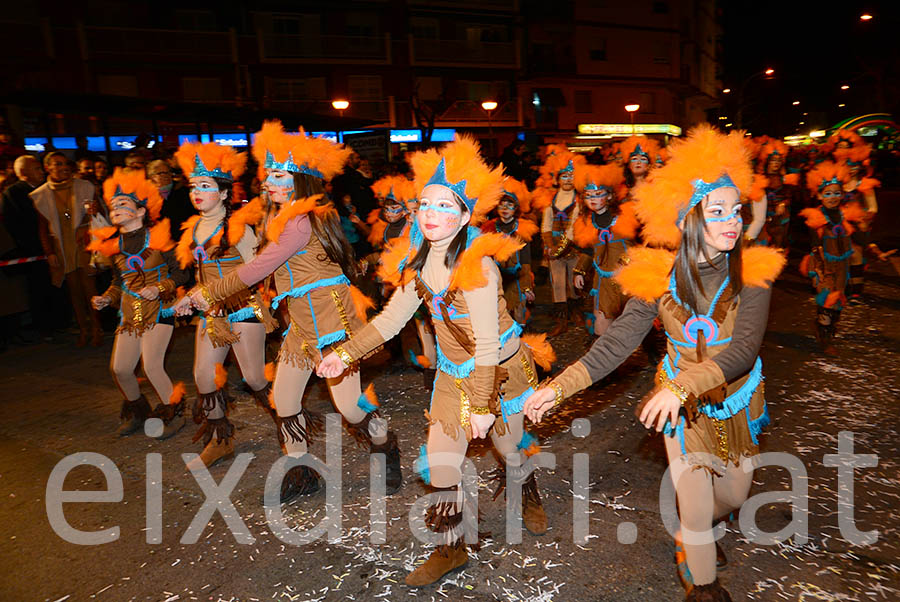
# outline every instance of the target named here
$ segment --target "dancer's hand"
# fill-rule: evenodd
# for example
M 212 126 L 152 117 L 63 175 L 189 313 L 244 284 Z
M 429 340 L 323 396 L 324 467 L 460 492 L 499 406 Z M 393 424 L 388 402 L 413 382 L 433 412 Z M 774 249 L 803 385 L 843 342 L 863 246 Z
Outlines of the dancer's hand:
M 191 303 L 193 307 L 202 312 L 207 312 L 210 308 L 202 293 L 199 289 L 195 289 L 189 293 L 187 297 L 189 298 Z
M 530 290 L 526 290 L 524 294 L 527 303 L 528 302 L 532 302 L 535 300 L 535 296 L 534 292 Z
M 158 298 L 160 293 L 159 287 L 155 285 L 151 285 L 143 288 L 138 292 L 139 296 L 145 299 L 150 300 L 154 300 Z
M 326 378 L 335 378 L 341 375 L 346 370 L 347 366 L 336 353 L 332 352 L 323 358 L 316 368 L 316 372 L 319 377 Z
M 893 249 L 888 251 L 878 253 L 878 259 L 881 261 L 887 261 L 889 257 L 890 257 L 896 253 L 897 253 L 897 249 Z
M 679 414 L 681 406 L 681 402 L 674 392 L 667 388 L 662 388 L 646 403 L 639 417 L 640 422 L 649 430 L 656 424 L 655 430 L 661 433 L 667 418 L 673 427 L 678 424 Z
M 95 310 L 99 311 L 110 305 L 111 299 L 105 295 L 103 296 L 93 296 L 91 300 L 92 305 Z
M 470 421 L 473 438 L 485 438 L 488 434 L 496 418 L 494 414 L 470 414 Z
M 184 296 L 177 301 L 173 306 L 173 310 L 176 316 L 186 316 L 192 314 L 192 309 L 191 298 L 188 296 Z
M 576 288 L 580 290 L 584 287 L 584 276 L 583 276 L 579 274 L 574 276 L 573 282 L 575 287 Z
M 554 389 L 550 387 L 544 387 L 529 396 L 524 405 L 524 411 L 527 417 L 535 424 L 540 423 L 545 413 L 554 407 L 556 393 Z

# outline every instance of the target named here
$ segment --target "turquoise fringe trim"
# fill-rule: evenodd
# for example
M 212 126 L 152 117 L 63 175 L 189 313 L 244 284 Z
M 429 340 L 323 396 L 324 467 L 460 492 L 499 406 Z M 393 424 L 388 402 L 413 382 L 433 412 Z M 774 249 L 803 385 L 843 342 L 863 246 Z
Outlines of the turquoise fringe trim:
M 246 307 L 239 310 L 228 315 L 227 319 L 229 323 L 240 322 L 255 318 L 255 314 L 252 307 Z
M 358 399 L 357 404 L 358 407 L 368 414 L 372 413 L 378 409 L 378 407 L 370 402 L 363 392 Z
M 719 404 L 709 404 L 699 407 L 700 412 L 711 418 L 719 420 L 726 420 L 748 407 L 752 397 L 762 380 L 762 361 L 758 356 L 746 382 L 736 391 Z M 662 363 L 670 380 L 676 377 L 667 362 Z
M 501 334 L 499 338 L 500 342 L 500 346 L 502 347 L 514 336 L 519 336 L 523 331 L 523 326 L 517 322 L 514 323 L 508 330 Z
M 420 453 L 414 464 L 414 469 L 420 476 L 425 484 L 430 485 L 431 482 L 430 477 L 430 470 L 428 462 L 427 451 L 426 445 L 422 444 L 420 448 Z
M 508 423 L 508 417 L 515 414 L 522 412 L 524 408 L 524 401 L 536 391 L 530 387 L 517 397 L 507 400 L 501 401 L 501 408 L 503 421 Z
M 752 420 L 750 416 L 749 406 L 745 409 L 750 434 L 754 445 L 758 445 L 758 436 L 761 434 L 762 430 L 770 424 L 770 417 L 768 411 L 768 406 L 764 404 L 763 412 L 756 420 Z
M 171 308 L 164 308 L 159 311 L 159 319 L 165 319 L 173 317 L 175 315 L 174 308 L 170 307 Z
M 326 346 L 342 340 L 346 337 L 346 331 L 343 329 L 318 337 L 317 348 L 321 349 Z
M 475 363 L 474 357 L 461 364 L 458 365 L 449 360 L 438 347 L 437 350 L 437 368 L 441 371 L 455 378 L 466 378 L 473 372 Z
M 342 274 L 341 275 L 330 278 L 320 280 L 298 287 L 292 289 L 275 297 L 272 302 L 272 310 L 276 309 L 284 298 L 288 297 L 297 298 L 305 296 L 311 291 L 318 288 L 343 284 L 349 285 L 350 282 L 346 275 Z
M 852 248 L 840 256 L 832 255 L 828 253 L 823 251 L 824 256 L 827 261 L 832 262 L 837 262 L 842 261 L 847 259 L 851 256 L 853 252 Z

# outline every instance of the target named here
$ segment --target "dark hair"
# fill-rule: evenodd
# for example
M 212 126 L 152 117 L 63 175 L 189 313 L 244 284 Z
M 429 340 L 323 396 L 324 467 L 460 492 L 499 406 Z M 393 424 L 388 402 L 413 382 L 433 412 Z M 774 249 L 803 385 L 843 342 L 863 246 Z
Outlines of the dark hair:
M 312 230 L 322 245 L 328 259 L 339 265 L 344 273 L 351 281 L 355 281 L 357 273 L 354 251 L 347 240 L 340 224 L 340 220 L 333 212 L 321 217 L 310 211 L 308 215 Z M 323 180 L 307 174 L 293 173 L 295 186 L 294 195 L 297 199 L 324 193 Z M 323 196 L 318 204 L 323 205 L 327 203 L 327 199 Z M 316 258 L 324 262 L 326 257 Z
M 466 225 L 456 234 L 448 247 L 444 262 L 446 267 L 451 270 L 455 267 L 459 256 L 466 247 L 468 240 L 468 225 Z M 417 271 L 423 268 L 430 250 L 430 242 L 425 239 L 418 251 L 408 265 L 409 269 Z M 454 198 L 459 205 L 464 213 L 468 213 L 468 208 L 454 193 Z
M 226 211 L 223 220 L 221 242 L 212 254 L 210 258 L 215 259 L 222 257 L 229 247 L 229 219 L 233 212 L 232 204 L 233 190 L 233 185 L 232 181 L 221 178 L 213 178 L 218 187 L 219 191 L 226 191 L 226 197 L 222 202 Z
M 44 168 L 46 168 L 53 157 L 62 157 L 68 163 L 68 159 L 64 153 L 60 151 L 55 150 L 49 152 L 45 154 L 42 161 Z
M 632 171 L 630 167 L 630 161 L 627 161 L 623 167 L 625 179 L 625 183 L 628 189 L 635 187 L 636 182 L 636 177 Z
M 700 313 L 699 306 L 700 299 L 706 296 L 699 274 L 698 259 L 702 257 L 708 262 L 712 262 L 707 252 L 704 236 L 706 224 L 703 214 L 703 202 L 696 205 L 687 215 L 685 219 L 681 243 L 675 257 L 674 268 L 677 295 L 685 306 L 695 313 Z M 736 297 L 741 291 L 743 286 L 742 273 L 742 237 L 738 235 L 734 249 L 726 253 L 727 257 L 731 292 L 731 298 Z

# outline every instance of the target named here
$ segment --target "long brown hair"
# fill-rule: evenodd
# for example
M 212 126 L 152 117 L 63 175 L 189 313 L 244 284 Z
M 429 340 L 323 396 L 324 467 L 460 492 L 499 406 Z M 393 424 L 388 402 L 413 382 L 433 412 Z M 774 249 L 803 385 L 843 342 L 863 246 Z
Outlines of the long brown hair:
M 232 202 L 233 192 L 232 181 L 222 178 L 213 178 L 217 185 L 220 192 L 224 190 L 228 193 L 226 197 L 222 202 L 225 209 L 225 215 L 223 219 L 221 241 L 210 257 L 216 259 L 222 257 L 228 249 L 230 245 L 229 240 L 229 220 L 233 212 Z
M 455 236 L 448 247 L 444 262 L 446 267 L 452 271 L 456 264 L 460 254 L 466 249 L 468 242 L 468 236 L 469 224 L 467 223 Z M 426 239 L 424 239 L 418 251 L 409 263 L 409 269 L 417 271 L 423 268 L 430 250 L 430 242 Z M 468 213 L 468 207 L 454 193 L 454 199 L 462 210 L 461 217 Z
M 333 212 L 321 217 L 310 211 L 308 215 L 313 232 L 323 246 L 327 258 L 341 267 L 343 272 L 351 281 L 355 281 L 357 277 L 357 271 L 355 257 L 353 250 L 346 238 L 337 216 Z M 304 198 L 325 192 L 322 179 L 302 173 L 294 173 L 295 198 Z M 323 205 L 329 201 L 323 196 L 319 203 Z M 325 261 L 324 257 L 318 259 Z
M 696 314 L 700 314 L 699 305 L 700 300 L 706 297 L 700 277 L 698 264 L 701 259 L 711 263 L 706 247 L 704 235 L 706 224 L 703 212 L 703 201 L 691 209 L 685 218 L 681 242 L 675 257 L 674 270 L 677 294 L 683 304 Z M 733 298 L 739 294 L 743 287 L 742 272 L 742 237 L 738 235 L 734 248 L 726 253 L 727 257 L 731 293 Z

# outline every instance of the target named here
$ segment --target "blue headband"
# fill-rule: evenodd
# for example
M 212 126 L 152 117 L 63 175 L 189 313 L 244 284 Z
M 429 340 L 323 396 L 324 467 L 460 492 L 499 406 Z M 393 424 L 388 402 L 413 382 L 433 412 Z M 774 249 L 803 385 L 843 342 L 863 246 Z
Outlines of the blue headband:
M 826 187 L 833 184 L 840 185 L 841 183 L 837 176 L 833 176 L 830 180 L 824 179 L 822 181 L 818 188 L 820 192 Z
M 458 182 L 454 183 L 449 182 L 446 175 L 446 170 L 445 159 L 442 157 L 434 173 L 425 185 L 439 185 L 448 188 L 458 196 L 464 203 L 470 212 L 472 212 L 477 202 L 477 198 L 469 198 L 465 193 L 467 181 L 463 179 Z
M 198 154 L 195 154 L 194 168 L 189 177 L 208 177 L 225 180 L 230 182 L 234 180 L 230 172 L 224 172 L 218 167 L 210 171 L 203 163 Z
M 685 217 L 687 213 L 701 201 L 705 197 L 714 190 L 727 187 L 738 189 L 738 188 L 727 173 L 723 173 L 721 176 L 712 182 L 708 183 L 699 178 L 693 181 L 692 184 L 694 191 L 687 206 L 683 209 L 679 211 L 678 218 L 679 223 Z
M 558 173 L 561 174 L 567 172 L 573 172 L 574 170 L 574 165 L 572 160 L 570 159 L 565 167 L 561 168 Z
M 637 144 L 635 149 L 630 153 L 629 158 L 629 162 L 635 155 L 642 156 L 646 156 L 649 162 L 650 156 L 648 153 L 643 150 L 639 143 Z
M 503 189 L 503 193 L 504 195 L 512 198 L 518 205 L 520 202 L 516 194 L 507 190 Z
M 287 159 L 283 162 L 277 162 L 271 152 L 267 151 L 264 166 L 265 169 L 273 169 L 286 171 L 294 173 L 302 173 L 316 177 L 320 179 L 324 179 L 324 175 L 318 170 L 305 165 L 298 166 L 293 159 L 292 152 L 288 151 Z
M 610 193 L 612 192 L 612 188 L 608 186 L 599 186 L 593 182 L 588 182 L 584 187 L 584 191 L 605 191 Z
M 123 196 L 130 198 L 135 204 L 141 207 L 145 207 L 147 203 L 147 199 L 142 200 L 137 197 L 134 193 L 124 193 L 119 185 L 116 190 L 112 198 Z

